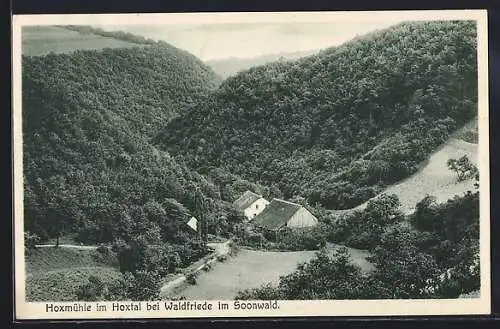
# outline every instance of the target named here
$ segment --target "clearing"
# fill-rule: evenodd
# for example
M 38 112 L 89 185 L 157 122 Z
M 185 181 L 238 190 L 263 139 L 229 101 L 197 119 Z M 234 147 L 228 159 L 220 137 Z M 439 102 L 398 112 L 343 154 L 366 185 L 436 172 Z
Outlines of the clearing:
M 141 46 L 145 46 L 108 37 L 88 33 L 82 33 L 70 30 L 63 27 L 53 26 L 28 26 L 22 28 L 22 55 L 35 56 L 45 55 L 49 53 L 68 53 L 77 50 L 97 50 L 105 48 L 128 48 Z
M 295 271 L 299 263 L 307 262 L 313 258 L 316 252 L 312 251 L 284 252 L 258 251 L 242 249 L 233 257 L 229 257 L 224 263 L 218 263 L 208 272 L 202 272 L 197 279 L 197 284 L 189 286 L 185 289 L 177 293 L 175 297 L 184 297 L 189 300 L 234 299 L 235 295 L 241 290 L 260 287 L 261 285 L 269 283 L 278 284 L 280 277 L 291 273 Z M 374 267 L 365 260 L 369 253 L 364 251 L 348 248 L 351 254 L 354 263 L 360 266 L 365 270 L 370 270 Z M 339 247 L 332 245 L 332 248 Z
M 452 137 L 436 151 L 431 155 L 429 159 L 425 162 L 420 170 L 408 178 L 397 184 L 388 187 L 383 193 L 388 194 L 396 194 L 401 202 L 401 210 L 407 215 L 414 212 L 416 204 L 428 195 L 436 197 L 438 203 L 445 202 L 457 195 L 463 195 L 469 190 L 474 191 L 475 179 L 471 179 L 458 183 L 456 174 L 447 167 L 447 161 L 451 158 L 457 159 L 465 155 L 468 157 L 473 164 L 478 165 L 478 145 L 474 143 L 470 143 L 463 140 Z M 334 214 L 341 214 L 366 207 L 367 201 L 357 207 L 345 210 L 335 210 L 331 212 Z
M 406 180 L 387 189 L 385 193 L 398 195 L 402 205 L 402 210 L 407 214 L 413 213 L 415 208 L 416 204 L 426 196 L 431 195 L 436 197 L 438 203 L 446 202 L 448 199 L 452 199 L 456 195 L 463 195 L 469 190 L 475 190 L 474 186 L 475 180 L 471 179 L 461 182 L 457 182 L 457 175 L 447 167 L 447 163 L 448 159 L 453 158 L 458 159 L 465 154 L 476 166 L 478 163 L 478 151 L 477 144 L 469 143 L 459 139 L 451 138 L 437 151 L 429 158 L 428 162 L 423 168 Z

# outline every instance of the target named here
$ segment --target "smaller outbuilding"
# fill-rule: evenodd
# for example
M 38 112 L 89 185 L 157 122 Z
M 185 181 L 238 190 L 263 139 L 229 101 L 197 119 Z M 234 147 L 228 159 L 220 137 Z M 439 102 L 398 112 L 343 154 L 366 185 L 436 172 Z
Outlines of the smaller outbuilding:
M 188 226 L 195 231 L 198 231 L 198 221 L 195 217 L 191 217 L 189 221 L 187 223 Z

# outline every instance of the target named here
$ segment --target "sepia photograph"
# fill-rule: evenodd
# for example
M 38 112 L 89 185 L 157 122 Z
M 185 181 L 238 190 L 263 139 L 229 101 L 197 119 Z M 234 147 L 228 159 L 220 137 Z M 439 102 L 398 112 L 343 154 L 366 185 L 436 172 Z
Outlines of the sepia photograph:
M 205 317 L 322 315 L 487 314 L 490 308 L 488 102 L 486 11 L 477 10 L 380 12 L 157 14 L 129 15 L 38 15 L 13 17 L 14 49 L 15 241 L 16 314 L 21 318 Z

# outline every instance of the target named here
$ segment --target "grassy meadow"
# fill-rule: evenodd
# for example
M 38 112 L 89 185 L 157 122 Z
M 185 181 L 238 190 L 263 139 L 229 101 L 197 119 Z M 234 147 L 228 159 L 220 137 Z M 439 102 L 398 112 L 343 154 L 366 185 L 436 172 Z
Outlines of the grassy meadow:
M 196 284 L 188 287 L 178 293 L 178 297 L 186 297 L 186 299 L 233 299 L 240 290 L 255 288 L 268 283 L 274 284 L 278 284 L 280 277 L 291 273 L 295 271 L 298 264 L 310 261 L 315 255 L 316 251 L 280 252 L 240 249 L 235 257 L 230 257 L 225 262 L 217 264 L 213 269 L 206 273 L 202 273 L 196 280 Z M 352 248 L 348 248 L 352 261 L 363 269 L 363 271 L 371 271 L 374 267 L 365 258 L 369 256 L 368 252 Z M 337 245 L 330 245 L 332 251 L 338 247 Z
M 23 36 L 22 41 L 22 55 L 35 56 L 45 55 L 49 53 L 69 53 L 76 50 L 97 50 L 105 48 L 128 48 L 142 46 L 131 42 L 124 41 L 109 37 L 105 37 L 94 34 L 86 33 L 82 33 L 70 30 L 63 27 L 53 26 L 29 26 L 23 28 L 22 32 Z

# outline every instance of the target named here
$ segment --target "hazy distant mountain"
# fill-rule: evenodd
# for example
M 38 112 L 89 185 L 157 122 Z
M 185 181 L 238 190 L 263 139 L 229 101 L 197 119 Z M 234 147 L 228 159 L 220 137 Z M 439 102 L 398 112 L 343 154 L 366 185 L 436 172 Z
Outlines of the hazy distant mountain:
M 287 60 L 291 60 L 310 55 L 319 52 L 319 50 L 311 50 L 307 51 L 287 52 L 268 54 L 253 58 L 241 58 L 233 57 L 217 60 L 205 61 L 217 74 L 224 78 L 226 78 L 239 72 L 253 67 L 265 64 L 282 59 Z

